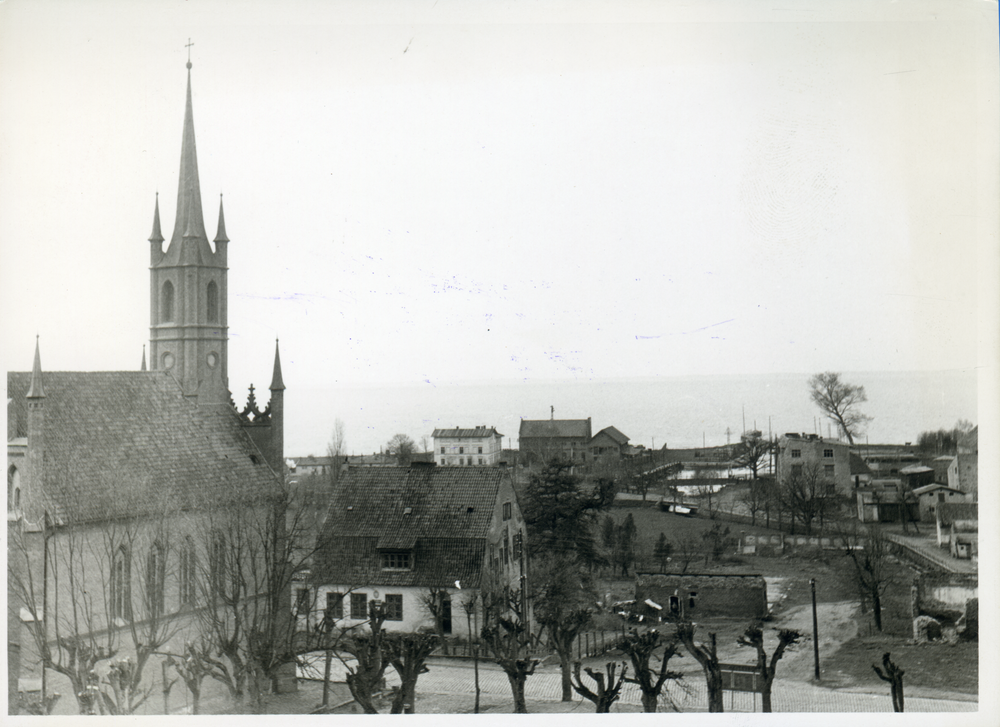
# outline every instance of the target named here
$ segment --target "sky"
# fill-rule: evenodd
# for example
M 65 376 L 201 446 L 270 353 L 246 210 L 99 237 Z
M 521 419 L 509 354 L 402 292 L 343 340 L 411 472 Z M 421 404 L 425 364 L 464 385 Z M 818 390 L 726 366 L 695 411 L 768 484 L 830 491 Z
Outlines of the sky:
M 0 4 L 0 353 L 7 370 L 28 370 L 38 334 L 46 370 L 137 369 L 148 334 L 148 242 L 157 191 L 167 239 L 174 219 L 189 38 L 194 114 L 206 227 L 213 238 L 221 192 L 230 239 L 230 383 L 234 392 L 269 378 L 275 337 L 280 337 L 286 384 L 304 386 L 492 380 L 574 380 L 683 375 L 833 371 L 996 369 L 997 189 L 997 4 L 986 2 L 711 3 L 223 2 L 6 1 Z

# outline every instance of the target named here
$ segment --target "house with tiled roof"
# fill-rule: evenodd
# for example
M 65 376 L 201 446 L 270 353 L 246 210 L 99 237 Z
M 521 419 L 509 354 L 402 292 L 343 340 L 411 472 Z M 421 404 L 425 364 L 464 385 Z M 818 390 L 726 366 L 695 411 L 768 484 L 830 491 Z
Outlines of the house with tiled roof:
M 471 466 L 492 466 L 500 463 L 502 451 L 502 435 L 495 428 L 482 425 L 474 428 L 435 429 L 432 436 L 434 460 L 438 465 Z
M 194 134 L 189 62 L 176 215 L 172 238 L 164 251 L 158 200 L 154 204 L 149 267 L 137 272 L 150 280 L 150 365 L 143 350 L 141 370 L 105 372 L 45 371 L 38 340 L 31 370 L 7 374 L 8 464 L 8 643 L 9 705 L 16 711 L 18 692 L 39 697 L 62 693 L 61 708 L 86 710 L 88 674 L 106 674 L 112 661 L 128 657 L 132 664 L 145 663 L 143 689 L 163 673 L 159 662 L 166 653 L 180 654 L 231 601 L 256 602 L 279 578 L 288 563 L 252 554 L 248 524 L 270 522 L 267 538 L 284 534 L 284 383 L 276 345 L 268 404 L 259 407 L 252 385 L 245 408 L 235 407 L 228 386 L 228 239 L 221 203 L 214 246 L 208 241 L 202 212 Z M 279 667 L 270 676 L 284 688 L 294 685 L 294 670 Z M 274 635 L 288 617 L 283 609 L 269 623 Z
M 465 637 L 482 627 L 480 612 L 467 613 L 464 605 L 482 590 L 525 590 L 527 576 L 524 521 L 514 490 L 511 472 L 507 467 L 439 466 L 433 463 L 415 463 L 408 467 L 349 468 L 331 497 L 309 578 L 297 586 L 296 603 L 313 603 L 312 614 L 300 624 L 304 628 L 322 621 L 348 627 L 365 621 L 371 601 L 383 603 L 388 614 L 385 629 L 408 631 L 437 626 L 426 602 L 432 593 L 443 600 L 440 630 L 447 636 Z

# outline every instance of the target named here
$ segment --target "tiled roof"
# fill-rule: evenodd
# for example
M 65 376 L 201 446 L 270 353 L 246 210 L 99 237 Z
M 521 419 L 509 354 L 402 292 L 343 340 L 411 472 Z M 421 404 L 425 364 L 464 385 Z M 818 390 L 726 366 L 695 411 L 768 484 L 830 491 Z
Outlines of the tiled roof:
M 409 467 L 351 468 L 341 480 L 327 510 L 315 571 L 317 582 L 353 585 L 428 585 L 429 581 L 460 578 L 477 582 L 488 532 L 503 478 L 511 476 L 502 468 L 443 467 L 423 464 Z M 382 571 L 377 550 L 414 547 L 414 567 L 412 571 Z
M 963 491 L 938 483 L 933 483 L 912 489 L 912 494 L 919 496 L 929 492 L 933 492 L 939 490 L 944 490 L 955 493 L 961 494 Z
M 851 451 L 849 455 L 850 473 L 852 475 L 869 475 L 873 474 L 871 469 L 859 455 Z
M 553 420 L 520 420 L 519 439 L 532 438 L 555 438 L 559 437 L 570 438 L 583 438 L 589 440 L 591 436 L 591 423 L 589 419 L 581 420 Z
M 44 482 L 39 493 L 40 503 L 64 523 L 97 521 L 109 518 L 152 514 L 164 507 L 197 509 L 215 499 L 261 495 L 274 491 L 278 481 L 230 407 L 216 405 L 199 407 L 184 397 L 176 381 L 163 372 L 44 372 Z M 10 372 L 8 376 L 8 438 L 27 435 L 27 411 L 24 400 L 31 374 Z
M 455 429 L 434 429 L 432 436 L 434 438 L 481 438 L 495 436 L 503 437 L 503 435 L 497 432 L 494 427 L 480 427 L 469 429 L 461 429 L 456 427 Z
M 619 430 L 613 426 L 610 426 L 603 429 L 594 436 L 595 439 L 602 434 L 606 434 L 608 436 L 620 445 L 625 446 L 630 439 Z

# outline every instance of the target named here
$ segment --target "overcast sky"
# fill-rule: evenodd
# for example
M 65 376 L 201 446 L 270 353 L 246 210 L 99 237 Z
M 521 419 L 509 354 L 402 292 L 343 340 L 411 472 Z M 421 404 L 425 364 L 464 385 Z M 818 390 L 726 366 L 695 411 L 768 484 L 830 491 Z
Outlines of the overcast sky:
M 994 359 L 977 336 L 995 329 L 995 297 L 984 298 L 983 284 L 997 276 L 997 5 L 991 2 L 783 3 L 778 10 L 752 4 L 603 4 L 410 2 L 56 2 L 9 0 L 0 5 L 0 204 L 2 353 L 5 369 L 30 369 L 35 334 L 40 334 L 45 369 L 114 370 L 137 368 L 149 333 L 148 244 L 156 191 L 168 240 L 174 220 L 189 37 L 196 136 L 207 229 L 214 238 L 219 192 L 224 192 L 230 251 L 230 380 L 233 391 L 268 380 L 276 335 L 289 385 L 501 379 L 573 379 L 727 373 L 969 369 Z

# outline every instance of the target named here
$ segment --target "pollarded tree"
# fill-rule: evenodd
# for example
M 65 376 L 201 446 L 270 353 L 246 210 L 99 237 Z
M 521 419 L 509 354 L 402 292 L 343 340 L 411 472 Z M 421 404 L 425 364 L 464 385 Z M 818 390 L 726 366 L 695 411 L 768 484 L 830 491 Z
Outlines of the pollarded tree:
M 755 623 L 748 625 L 743 635 L 739 636 L 737 640 L 740 645 L 753 647 L 756 651 L 757 657 L 756 668 L 762 680 L 762 712 L 772 712 L 771 699 L 773 682 L 775 677 L 777 664 L 787 648 L 797 643 L 802 637 L 799 631 L 781 628 L 778 632 L 778 643 L 768 663 L 763 641 L 763 631 L 760 624 Z
M 484 625 L 481 634 L 483 641 L 493 656 L 496 663 L 503 669 L 511 686 L 515 713 L 527 713 L 524 690 L 527 677 L 533 674 L 539 662 L 531 657 L 528 648 L 530 638 L 521 613 L 521 595 L 515 590 L 498 593 L 483 593 Z
M 723 691 L 723 683 L 720 665 L 717 654 L 715 633 L 709 633 L 710 644 L 696 644 L 694 640 L 694 625 L 690 622 L 679 622 L 676 627 L 676 636 L 684 645 L 689 654 L 695 658 L 702 667 L 705 674 L 709 705 L 709 712 L 724 712 Z
M 661 645 L 661 634 L 654 629 L 640 634 L 633 630 L 619 641 L 618 647 L 631 659 L 634 675 L 624 681 L 637 684 L 642 692 L 641 700 L 644 712 L 653 713 L 657 712 L 658 700 L 668 679 L 678 681 L 684 677 L 680 672 L 669 671 L 667 667 L 670 659 L 678 654 L 678 640 L 676 636 L 665 643 L 659 667 L 652 666 L 650 662 L 654 652 Z M 668 692 L 667 698 L 674 712 L 680 710 L 671 699 Z
M 428 671 L 425 661 L 439 642 L 438 634 L 426 633 L 385 633 L 383 641 L 383 647 L 386 659 L 394 668 L 401 680 L 401 685 L 394 698 L 391 707 L 391 714 L 405 713 L 410 715 L 415 713 L 416 694 L 415 689 L 419 675 Z
M 386 635 L 382 628 L 387 615 L 384 605 L 373 602 L 369 604 L 369 619 L 366 623 L 369 629 L 363 630 L 356 627 L 346 630 L 339 640 L 340 649 L 354 657 L 353 663 L 341 658 L 347 670 L 346 681 L 352 696 L 367 714 L 378 714 L 374 699 L 374 695 L 382 683 L 385 670 L 389 663 L 383 644 Z
M 860 405 L 868 401 L 864 386 L 852 385 L 842 380 L 839 373 L 825 372 L 813 376 L 809 382 L 811 399 L 826 415 L 848 439 L 849 444 L 853 445 L 855 436 L 860 435 L 871 418 L 860 411 Z
M 590 625 L 592 620 L 590 607 L 595 601 L 594 589 L 588 571 L 579 567 L 568 557 L 555 556 L 554 558 L 539 562 L 533 573 L 531 581 L 534 585 L 532 600 L 535 622 L 544 628 L 549 645 L 554 648 L 559 657 L 562 676 L 562 701 L 573 701 L 572 677 L 573 645 L 580 634 Z
M 573 689 L 582 696 L 594 703 L 596 707 L 595 713 L 609 713 L 611 705 L 619 699 L 621 690 L 627 673 L 628 666 L 622 662 L 621 671 L 616 678 L 616 672 L 619 665 L 614 662 L 608 662 L 605 667 L 607 682 L 604 673 L 597 672 L 588 667 L 584 670 L 594 680 L 597 686 L 596 692 L 583 685 L 580 674 L 581 662 L 577 661 L 574 666 L 574 678 Z

